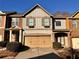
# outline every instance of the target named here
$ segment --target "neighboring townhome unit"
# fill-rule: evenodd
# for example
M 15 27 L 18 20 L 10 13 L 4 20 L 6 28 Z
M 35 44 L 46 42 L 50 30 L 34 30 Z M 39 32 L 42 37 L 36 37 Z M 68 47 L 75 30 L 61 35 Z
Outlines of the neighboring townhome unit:
M 7 27 L 6 25 L 5 36 L 5 40 L 11 42 L 17 42 L 15 41 L 20 42 L 22 42 L 22 30 L 23 32 L 22 25 L 22 16 L 20 14 L 16 14 L 16 13 L 12 15 L 10 15 L 8 16 L 6 22 Z
M 7 17 L 12 14 L 16 13 L 17 12 L 12 12 L 0 11 L 0 41 L 2 41 L 6 40 L 5 37 L 6 36 L 5 33 L 6 28 L 7 24 Z
M 79 11 L 78 11 L 75 13 L 70 17 L 69 18 L 69 26 L 71 34 L 71 40 L 72 38 L 71 43 L 73 48 L 75 49 L 79 49 Z
M 54 20 L 53 25 L 54 25 L 53 28 L 53 35 L 54 41 L 52 41 L 56 43 L 57 42 L 61 44 L 61 47 L 66 48 L 70 47 L 70 35 L 69 24 L 67 24 L 68 22 L 67 18 L 62 15 L 62 17 L 57 16 L 55 17 L 54 15 L 54 18 L 53 22 Z
M 2 11 L 0 11 L 0 41 L 3 41 L 4 39 L 4 33 L 5 27 L 6 17 L 6 13 L 5 13 Z

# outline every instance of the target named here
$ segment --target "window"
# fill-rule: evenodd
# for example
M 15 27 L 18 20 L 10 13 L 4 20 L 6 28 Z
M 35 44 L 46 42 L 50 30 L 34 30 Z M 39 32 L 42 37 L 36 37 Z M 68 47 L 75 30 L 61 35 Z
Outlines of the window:
M 77 26 L 77 21 L 76 20 L 72 20 L 72 24 L 73 28 L 76 28 Z
M 57 42 L 61 43 L 62 47 L 64 47 L 65 43 L 65 37 L 62 36 L 57 38 Z
M 56 26 L 61 26 L 61 21 L 56 21 Z
M 12 18 L 12 27 L 14 27 L 18 26 L 19 22 L 19 18 Z
M 0 16 L 0 27 L 2 24 L 2 16 Z
M 50 25 L 50 19 L 48 18 L 44 18 L 43 20 L 43 24 L 45 27 L 49 27 Z
M 28 26 L 30 27 L 34 27 L 35 23 L 35 22 L 34 18 L 28 18 Z

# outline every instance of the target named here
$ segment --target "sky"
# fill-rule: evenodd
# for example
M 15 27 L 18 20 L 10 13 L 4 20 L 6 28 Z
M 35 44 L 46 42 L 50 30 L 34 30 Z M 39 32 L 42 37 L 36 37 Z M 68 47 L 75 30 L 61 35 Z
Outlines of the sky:
M 0 0 L 0 10 L 3 11 L 15 11 L 19 13 L 23 13 L 23 12 L 27 11 L 33 7 L 34 5 L 39 4 L 49 12 L 52 13 L 54 13 L 58 11 L 63 12 L 67 12 L 72 13 L 76 12 L 79 8 L 79 0 Z

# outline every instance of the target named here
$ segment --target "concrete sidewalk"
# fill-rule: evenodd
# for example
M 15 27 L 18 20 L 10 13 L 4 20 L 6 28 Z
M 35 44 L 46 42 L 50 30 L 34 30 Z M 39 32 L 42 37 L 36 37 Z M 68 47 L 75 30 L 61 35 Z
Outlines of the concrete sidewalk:
M 14 58 L 17 59 L 27 59 L 40 56 L 45 55 L 51 53 L 56 53 L 54 54 L 58 55 L 56 51 L 50 48 L 32 48 L 34 49 L 30 49 L 26 51 L 21 52 Z

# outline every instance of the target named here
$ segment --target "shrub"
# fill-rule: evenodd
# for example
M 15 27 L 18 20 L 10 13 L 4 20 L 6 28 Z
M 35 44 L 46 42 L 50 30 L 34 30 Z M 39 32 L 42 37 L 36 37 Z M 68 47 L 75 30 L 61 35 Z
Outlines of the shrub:
M 6 44 L 9 42 L 5 41 L 1 41 L 0 43 L 0 47 L 6 47 Z
M 61 43 L 55 42 L 53 42 L 53 47 L 56 48 L 62 48 Z
M 23 45 L 22 46 L 20 50 L 23 51 L 30 49 L 30 47 Z
M 22 48 L 22 44 L 18 42 L 9 42 L 6 46 L 7 49 L 13 52 L 20 52 L 21 48 Z

